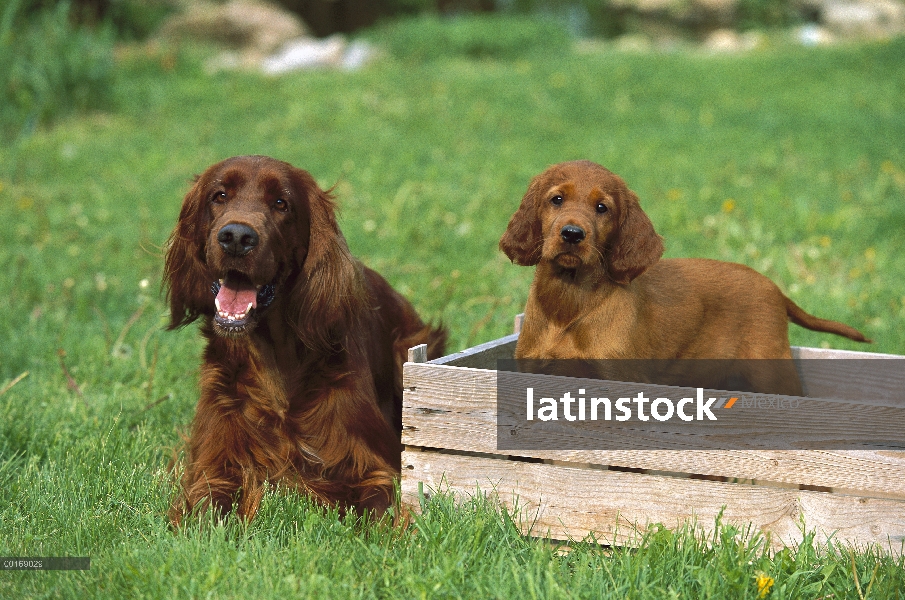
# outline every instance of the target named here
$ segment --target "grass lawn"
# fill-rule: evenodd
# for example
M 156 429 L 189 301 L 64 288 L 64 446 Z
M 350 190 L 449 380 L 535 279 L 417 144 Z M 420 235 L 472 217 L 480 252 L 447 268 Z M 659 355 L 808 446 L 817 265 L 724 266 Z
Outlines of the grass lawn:
M 843 546 L 803 547 L 769 555 L 760 540 L 727 525 L 709 542 L 684 531 L 652 530 L 639 551 L 611 551 L 578 542 L 569 550 L 518 535 L 511 519 L 488 502 L 434 496 L 411 531 L 345 522 L 314 509 L 299 497 L 273 492 L 249 527 L 235 522 L 170 531 L 164 514 L 172 491 L 165 468 L 194 412 L 200 344 L 195 327 L 164 333 L 166 310 L 161 295 L 162 250 L 192 176 L 217 160 L 236 154 L 265 153 L 305 168 L 339 196 L 342 227 L 353 252 L 411 298 L 421 313 L 450 326 L 454 351 L 507 334 L 526 299 L 532 270 L 511 265 L 496 246 L 531 177 L 553 162 L 591 158 L 626 178 L 665 241 L 668 256 L 708 257 L 745 263 L 766 274 L 808 312 L 852 324 L 877 342 L 871 347 L 790 326 L 792 344 L 905 353 L 905 40 L 876 45 L 809 50 L 792 48 L 725 57 L 691 53 L 639 54 L 599 51 L 477 59 L 453 55 L 413 61 L 389 58 L 358 72 L 307 72 L 272 78 L 245 73 L 206 74 L 197 51 L 127 47 L 119 52 L 111 105 L 106 111 L 61 122 L 0 149 L 1 288 L 6 301 L 0 327 L 0 556 L 91 555 L 90 572 L 0 572 L 0 597 L 401 597 L 758 598 L 758 575 L 775 579 L 769 598 L 902 598 L 905 588 L 903 561 Z

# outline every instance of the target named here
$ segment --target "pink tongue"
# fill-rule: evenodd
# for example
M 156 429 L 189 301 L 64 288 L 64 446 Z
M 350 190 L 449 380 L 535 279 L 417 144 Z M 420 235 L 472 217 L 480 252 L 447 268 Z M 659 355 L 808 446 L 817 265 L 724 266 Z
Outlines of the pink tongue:
M 221 286 L 216 298 L 219 303 L 220 310 L 232 314 L 238 314 L 245 313 L 251 303 L 253 309 L 256 305 L 257 291 L 255 287 L 246 287 L 230 288 L 225 282 Z

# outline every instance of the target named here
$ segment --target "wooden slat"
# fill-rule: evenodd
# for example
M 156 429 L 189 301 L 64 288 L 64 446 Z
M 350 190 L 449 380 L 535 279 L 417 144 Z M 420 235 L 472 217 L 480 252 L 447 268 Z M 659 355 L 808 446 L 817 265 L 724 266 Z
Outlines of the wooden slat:
M 520 313 L 515 316 L 513 322 L 513 334 L 519 334 L 522 329 L 524 322 L 524 313 Z
M 791 350 L 793 359 L 905 359 L 905 356 L 893 354 L 879 353 L 823 348 L 816 348 L 791 346 Z
M 905 386 L 905 357 L 885 354 L 834 351 L 823 355 L 815 349 L 810 349 L 797 364 L 805 394 L 812 397 L 826 397 L 850 399 L 859 401 L 870 395 L 870 400 L 879 403 L 887 402 L 893 404 L 901 403 Z
M 523 314 L 518 314 L 514 320 L 514 334 L 484 343 L 474 347 L 433 360 L 431 364 L 490 369 L 496 369 L 496 359 L 512 359 L 521 328 L 523 324 Z M 801 347 L 791 347 L 794 359 L 905 359 L 903 356 L 887 354 L 828 349 L 824 349 Z
M 518 338 L 518 333 L 501 338 L 449 355 L 430 361 L 430 364 L 489 369 L 496 369 L 496 360 L 501 359 L 512 359 Z
M 769 534 L 775 547 L 793 544 L 802 540 L 799 524 L 802 517 L 808 531 L 814 530 L 821 541 L 831 536 L 855 544 L 876 544 L 897 553 L 905 537 L 905 502 L 842 495 L 666 477 L 439 453 L 426 451 L 404 451 L 402 459 L 402 492 L 405 503 L 417 506 L 419 481 L 429 489 L 465 494 L 493 492 L 511 510 L 518 505 L 527 533 L 559 539 L 582 539 L 591 531 L 601 543 L 632 544 L 639 540 L 634 531 L 643 531 L 647 524 L 660 523 L 672 528 L 694 518 L 704 530 L 711 528 L 718 513 L 725 507 L 722 521 L 746 527 L 749 523 Z
M 408 349 L 408 362 L 419 363 L 423 363 L 427 361 L 427 344 L 420 344 Z
M 663 450 L 667 446 L 662 439 L 633 436 L 624 438 L 625 449 L 614 450 L 497 450 L 496 371 L 429 364 L 406 364 L 404 372 L 403 443 L 410 445 L 594 464 L 709 475 L 750 480 L 760 480 L 855 490 L 861 495 L 879 497 L 905 497 L 905 451 L 838 450 L 777 450 L 768 444 L 754 450 L 726 450 L 717 445 L 707 451 L 705 440 L 697 442 L 689 449 Z M 735 433 L 756 438 L 759 431 L 771 425 L 768 417 L 753 423 L 751 431 Z M 771 426 L 779 428 L 782 424 L 780 414 Z M 900 428 L 900 423 L 889 423 L 889 427 Z M 842 431 L 839 435 L 855 435 L 849 431 Z

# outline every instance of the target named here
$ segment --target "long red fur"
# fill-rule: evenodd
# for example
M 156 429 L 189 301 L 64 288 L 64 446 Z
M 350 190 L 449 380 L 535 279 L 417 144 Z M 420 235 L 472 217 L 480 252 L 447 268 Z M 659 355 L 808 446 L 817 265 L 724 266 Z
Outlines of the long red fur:
M 427 342 L 429 358 L 442 355 L 447 331 L 423 323 L 409 302 L 391 288 L 382 277 L 353 258 L 336 223 L 334 200 L 304 171 L 271 157 L 234 157 L 210 167 L 196 181 L 184 199 L 179 219 L 169 241 L 164 275 L 171 311 L 171 330 L 200 319 L 202 334 L 207 342 L 202 361 L 199 399 L 188 442 L 185 471 L 169 517 L 176 525 L 190 512 L 211 507 L 225 514 L 235 507 L 239 515 L 251 519 L 259 508 L 265 481 L 291 486 L 329 506 L 380 513 L 391 505 L 400 465 L 402 366 L 408 347 Z M 248 330 L 233 334 L 217 328 L 211 284 L 232 271 L 239 270 L 258 285 L 272 279 L 276 292 L 271 305 L 258 311 Z M 261 239 L 257 247 L 243 257 L 228 256 L 217 243 L 217 232 L 225 222 L 252 225 Z M 286 211 L 275 209 L 277 196 L 289 204 Z

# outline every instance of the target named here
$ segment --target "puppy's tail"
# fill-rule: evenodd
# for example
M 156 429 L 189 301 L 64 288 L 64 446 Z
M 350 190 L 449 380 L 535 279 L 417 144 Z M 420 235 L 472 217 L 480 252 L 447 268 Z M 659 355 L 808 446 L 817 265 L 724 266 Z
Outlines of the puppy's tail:
M 835 321 L 819 318 L 808 313 L 803 310 L 787 297 L 785 297 L 787 315 L 790 321 L 800 326 L 811 330 L 831 333 L 851 339 L 855 341 L 867 343 L 872 343 L 872 340 L 865 337 L 861 332 L 854 328 L 845 324 Z

